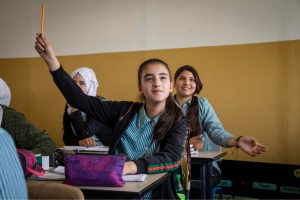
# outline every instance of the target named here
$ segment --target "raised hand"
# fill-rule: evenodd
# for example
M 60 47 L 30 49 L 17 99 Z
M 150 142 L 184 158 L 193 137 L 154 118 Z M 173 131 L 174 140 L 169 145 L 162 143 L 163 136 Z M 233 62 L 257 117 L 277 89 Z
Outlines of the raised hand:
M 51 44 L 49 40 L 47 39 L 43 33 L 36 33 L 35 50 L 36 48 L 36 50 L 46 63 L 47 64 L 50 71 L 54 71 L 60 67 L 60 64 L 57 58 L 56 57 Z

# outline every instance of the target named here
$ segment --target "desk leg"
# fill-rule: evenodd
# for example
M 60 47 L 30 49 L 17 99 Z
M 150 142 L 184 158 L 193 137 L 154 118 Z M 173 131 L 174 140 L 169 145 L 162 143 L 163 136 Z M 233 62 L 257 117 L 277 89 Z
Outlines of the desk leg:
M 206 164 L 204 164 L 201 168 L 201 173 L 200 173 L 202 178 L 201 185 L 201 199 L 205 199 L 207 198 L 206 195 L 207 191 L 206 190 Z
M 201 171 L 201 175 L 202 179 L 201 184 L 201 198 L 204 199 L 211 199 L 212 197 L 211 198 L 212 185 L 212 181 L 210 177 L 211 177 L 212 171 L 212 163 L 209 162 L 209 163 L 203 165 Z M 210 178 L 206 178 L 207 175 Z
M 207 163 L 207 168 L 208 168 L 207 172 L 208 176 L 209 176 L 207 185 L 206 189 L 207 199 L 212 199 L 211 193 L 212 189 L 212 177 L 211 179 L 212 171 L 213 171 L 212 168 L 212 163 L 210 162 L 211 163 Z

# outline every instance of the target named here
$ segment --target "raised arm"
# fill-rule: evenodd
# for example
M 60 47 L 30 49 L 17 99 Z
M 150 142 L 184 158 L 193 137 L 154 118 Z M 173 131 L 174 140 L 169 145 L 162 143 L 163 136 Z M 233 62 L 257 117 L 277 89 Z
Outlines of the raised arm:
M 43 33 L 37 33 L 36 36 L 35 48 L 41 57 L 46 63 L 50 71 L 54 71 L 58 69 L 60 66 L 60 64 L 57 58 L 56 57 L 51 44 L 49 40 L 45 37 Z
M 259 143 L 254 137 L 250 136 L 248 136 L 236 137 L 231 134 L 225 130 L 222 124 L 218 118 L 213 108 L 207 99 L 202 98 L 201 100 L 202 110 L 201 116 L 203 121 L 203 126 L 206 131 L 207 131 L 208 135 L 213 141 L 215 143 L 222 146 L 227 147 L 237 147 L 249 155 L 254 156 L 258 154 L 260 154 L 266 151 L 267 147 Z
M 102 102 L 99 98 L 86 95 L 82 91 L 76 84 L 70 76 L 64 71 L 54 53 L 53 48 L 48 39 L 42 34 L 38 33 L 36 39 L 35 48 L 41 57 L 45 62 L 47 64 L 48 68 L 52 75 L 54 81 L 58 88 L 64 96 L 67 101 L 69 105 L 82 111 L 86 113 L 98 121 L 105 124 L 110 127 L 113 127 L 116 121 L 117 123 L 118 117 L 122 114 L 118 113 L 125 109 L 123 109 L 124 105 L 127 108 L 129 104 L 121 104 L 118 102 L 112 102 L 110 101 Z

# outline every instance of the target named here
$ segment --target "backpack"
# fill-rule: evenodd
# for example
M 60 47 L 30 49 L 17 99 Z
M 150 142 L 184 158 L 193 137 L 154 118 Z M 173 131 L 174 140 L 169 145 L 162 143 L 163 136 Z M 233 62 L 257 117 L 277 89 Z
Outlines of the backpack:
M 35 155 L 32 151 L 21 149 L 17 149 L 18 154 L 20 159 L 21 164 L 24 174 L 25 178 L 28 178 L 34 174 L 38 176 L 43 176 L 45 173 L 45 171 L 41 166 L 37 165 L 37 160 Z M 37 171 L 38 170 L 40 171 Z

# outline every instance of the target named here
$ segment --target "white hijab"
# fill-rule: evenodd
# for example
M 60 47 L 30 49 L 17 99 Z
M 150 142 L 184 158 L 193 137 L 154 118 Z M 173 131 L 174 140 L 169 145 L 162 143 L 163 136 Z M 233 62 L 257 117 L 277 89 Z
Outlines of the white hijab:
M 9 106 L 11 98 L 11 96 L 10 89 L 9 88 L 4 80 L 0 78 L 0 104 L 4 105 Z M 0 107 L 0 127 L 2 123 L 3 114 L 3 110 L 1 106 Z
M 87 88 L 87 92 L 86 94 L 90 96 L 96 96 L 97 94 L 97 89 L 99 85 L 95 74 L 93 70 L 87 67 L 81 67 L 75 70 L 71 73 L 71 77 L 74 78 L 74 76 L 78 73 L 82 76 L 86 83 Z M 87 120 L 86 114 L 83 112 L 81 112 L 84 122 L 85 121 Z M 67 111 L 70 116 L 71 112 L 70 108 L 67 109 L 67 110 Z M 73 132 L 75 132 L 74 129 Z
M 2 104 L 8 106 L 9 106 L 11 99 L 11 95 L 10 90 L 6 83 L 3 79 L 0 78 L 0 104 Z
M 82 67 L 75 70 L 71 73 L 71 77 L 74 78 L 74 76 L 78 73 L 83 77 L 86 83 L 87 87 L 87 95 L 92 96 L 96 96 L 97 94 L 97 89 L 99 85 L 95 74 L 93 70 L 87 67 Z

